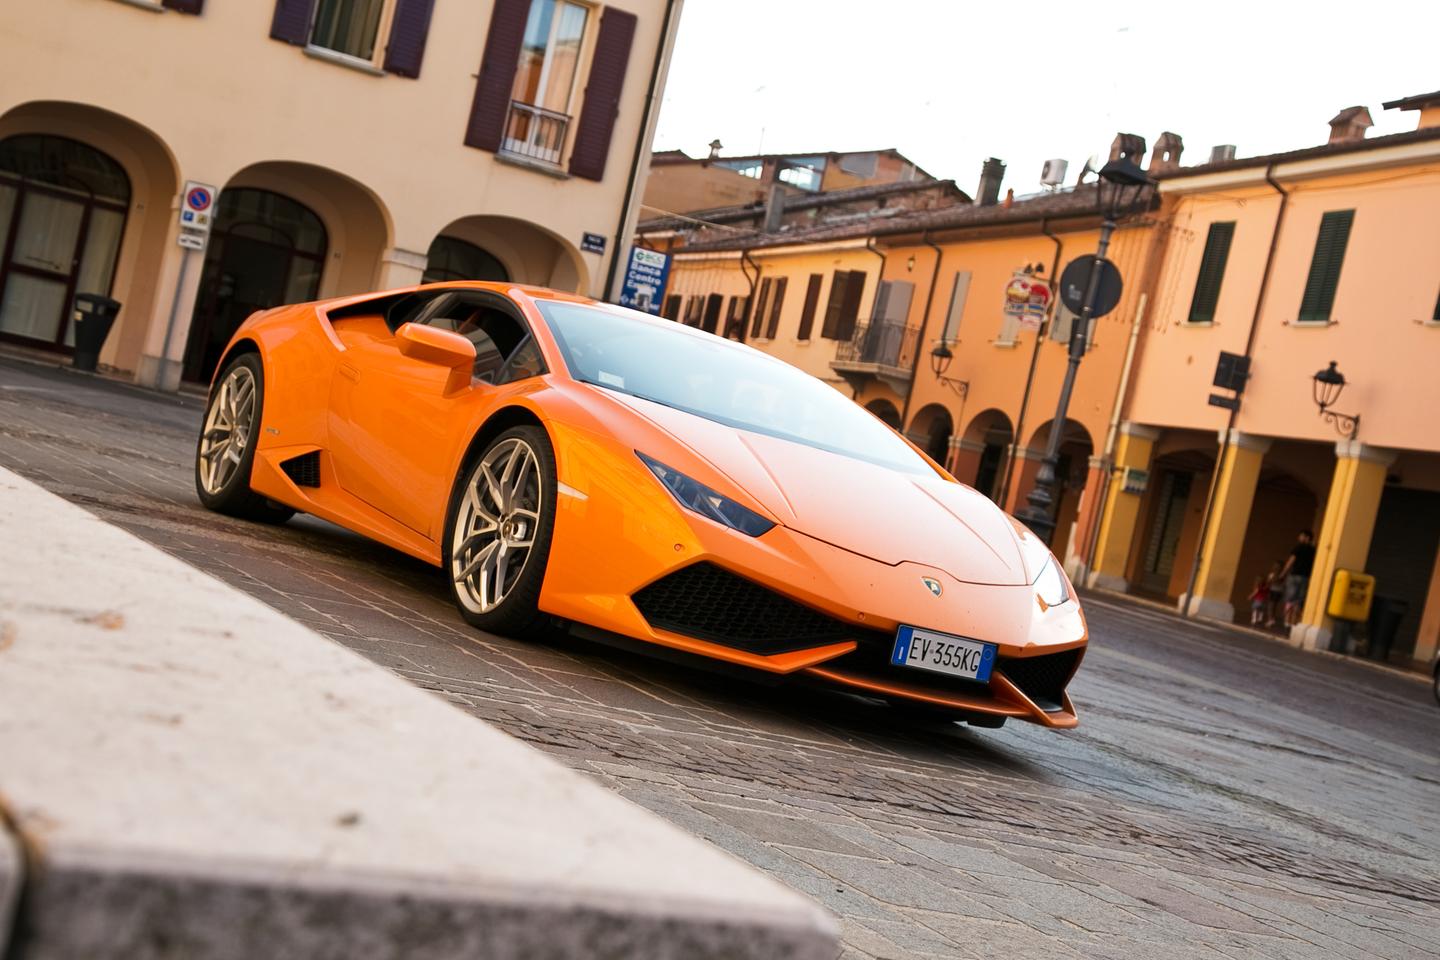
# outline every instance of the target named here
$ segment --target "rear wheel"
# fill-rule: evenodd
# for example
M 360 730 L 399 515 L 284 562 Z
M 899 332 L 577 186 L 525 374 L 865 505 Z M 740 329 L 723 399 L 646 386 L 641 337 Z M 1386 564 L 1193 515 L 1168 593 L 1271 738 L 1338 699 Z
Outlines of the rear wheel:
M 248 353 L 235 358 L 223 371 L 210 395 L 197 447 L 195 476 L 197 493 L 202 505 L 213 511 L 256 521 L 278 523 L 289 519 L 295 512 L 253 492 L 249 484 L 255 456 L 264 403 L 264 376 L 258 354 Z
M 445 538 L 444 565 L 455 601 L 465 619 L 474 626 L 496 633 L 516 635 L 537 629 L 545 619 L 537 607 L 553 534 L 557 482 L 553 449 L 543 428 L 524 424 L 501 433 L 463 471 L 451 499 Z

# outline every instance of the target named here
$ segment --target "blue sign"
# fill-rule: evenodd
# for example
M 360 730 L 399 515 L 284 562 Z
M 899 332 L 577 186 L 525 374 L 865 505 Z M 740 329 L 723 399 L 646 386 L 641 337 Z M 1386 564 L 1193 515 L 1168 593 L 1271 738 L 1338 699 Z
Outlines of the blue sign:
M 581 247 L 582 251 L 599 254 L 603 254 L 606 247 L 606 237 L 602 235 L 593 233 L 585 232 L 582 236 L 582 240 Z
M 620 305 L 656 315 L 660 314 L 671 262 L 670 255 L 633 246 L 620 297 Z

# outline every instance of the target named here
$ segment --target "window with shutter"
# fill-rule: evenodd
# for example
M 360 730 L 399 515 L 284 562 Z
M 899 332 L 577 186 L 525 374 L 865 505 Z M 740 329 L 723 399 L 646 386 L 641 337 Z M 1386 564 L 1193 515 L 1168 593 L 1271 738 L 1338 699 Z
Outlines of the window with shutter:
M 776 279 L 773 290 L 773 298 L 771 303 L 766 331 L 766 338 L 774 339 L 777 333 L 780 314 L 789 278 L 781 277 Z
M 946 343 L 954 343 L 958 337 L 958 331 L 968 296 L 972 274 L 968 271 L 958 271 L 954 278 L 946 318 L 941 337 Z
M 162 6 L 183 13 L 195 15 L 201 14 L 203 10 L 204 0 L 162 0 Z
M 1354 215 L 1354 210 L 1329 211 L 1323 215 L 1300 308 L 1298 322 L 1329 322 Z
M 373 61 L 378 39 L 378 35 L 385 4 L 384 0 L 318 0 L 308 42 L 314 47 L 335 52 L 364 61 Z
M 1188 323 L 1209 323 L 1214 321 L 1219 293 L 1235 228 L 1235 222 L 1217 222 L 1210 225 L 1189 313 Z
M 829 339 L 842 339 L 840 335 L 842 306 L 846 297 L 846 293 L 850 280 L 850 271 L 835 271 L 832 278 L 830 293 L 822 326 L 821 337 Z
M 682 297 L 678 295 L 669 295 L 666 300 L 662 315 L 667 319 L 674 321 L 679 319 L 682 302 Z
M 291 44 L 303 46 L 309 42 L 310 28 L 316 0 L 276 0 L 269 37 Z
M 396 0 L 383 67 L 389 73 L 410 78 L 419 77 L 430 26 L 434 0 Z
M 467 146 L 494 152 L 500 149 L 509 111 L 511 92 L 515 78 L 530 8 L 530 0 L 495 0 L 464 141 Z
M 760 338 L 771 291 L 772 278 L 767 278 L 762 279 L 759 289 L 756 308 L 752 321 L 750 332 L 750 339 Z
M 806 341 L 811 339 L 815 315 L 817 310 L 821 287 L 823 282 L 823 274 L 812 274 L 809 278 L 805 299 L 797 335 L 797 340 Z
M 718 327 L 720 316 L 724 301 L 724 297 L 719 294 L 712 294 L 707 297 L 701 328 L 707 332 L 715 333 Z
M 618 116 L 620 99 L 637 21 L 636 15 L 608 6 L 602 15 L 570 161 L 569 172 L 575 176 L 598 181 L 603 178 L 614 126 Z
M 861 301 L 867 277 L 864 271 L 850 271 L 840 309 L 839 323 L 837 329 L 837 339 L 848 341 L 853 339 Z
M 688 326 L 698 327 L 701 322 L 704 306 L 704 297 L 701 295 L 695 295 L 690 297 L 687 304 L 685 322 Z
M 908 281 L 887 281 L 881 285 L 886 291 L 883 308 L 878 313 L 879 318 L 887 323 L 898 326 L 906 326 L 914 291 L 914 284 Z

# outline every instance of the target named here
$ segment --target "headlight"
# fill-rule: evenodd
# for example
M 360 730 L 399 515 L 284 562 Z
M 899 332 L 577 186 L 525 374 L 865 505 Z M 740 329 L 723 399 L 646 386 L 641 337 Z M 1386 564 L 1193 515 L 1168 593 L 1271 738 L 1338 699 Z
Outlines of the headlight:
M 637 451 L 638 456 L 682 506 L 707 518 L 750 536 L 757 537 L 771 529 L 775 524 L 757 513 L 672 468 Z
M 1045 563 L 1034 585 L 1038 596 L 1047 608 L 1057 606 L 1067 601 L 1070 597 L 1065 578 L 1061 574 L 1052 555 Z

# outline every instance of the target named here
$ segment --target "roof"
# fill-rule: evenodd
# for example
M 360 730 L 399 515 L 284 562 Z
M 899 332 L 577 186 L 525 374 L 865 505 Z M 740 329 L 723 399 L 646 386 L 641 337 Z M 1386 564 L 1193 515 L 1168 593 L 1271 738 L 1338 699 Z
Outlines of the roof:
M 839 157 L 873 153 L 891 155 L 906 161 L 920 174 L 928 178 L 934 178 L 894 147 L 863 150 L 846 150 L 788 151 L 781 153 L 742 155 L 729 155 L 710 157 L 690 157 L 679 150 L 669 150 L 652 153 L 651 166 L 662 166 L 688 163 L 706 165 L 719 161 L 723 162 L 781 160 L 793 158 L 814 157 Z
M 1297 150 L 1197 165 L 1154 174 L 1156 179 L 1166 180 L 1232 170 L 1269 165 L 1402 145 L 1440 139 L 1440 127 L 1430 127 L 1392 135 L 1326 144 Z
M 1440 105 L 1440 90 L 1390 101 L 1382 104 L 1384 109 L 1393 109 L 1406 110 L 1421 109 L 1429 106 Z
M 689 245 L 675 252 L 683 253 L 765 248 L 804 243 L 818 243 L 873 236 L 877 237 L 914 233 L 1100 215 L 1096 183 L 1091 182 L 1068 191 L 1059 191 L 1017 200 L 1007 207 L 1004 203 L 981 206 L 969 204 L 932 210 L 900 211 L 886 218 L 871 217 L 859 222 L 794 229 L 767 234 L 758 231 Z
M 950 180 L 927 180 L 875 184 L 820 193 L 787 197 L 784 210 L 788 213 L 924 191 L 938 190 L 961 203 L 968 203 L 971 198 Z M 766 204 L 762 199 L 753 202 L 689 212 L 682 216 L 662 216 L 643 221 L 637 226 L 637 232 L 643 233 L 684 228 L 698 221 L 721 224 L 743 221 L 758 216 L 763 216 Z

